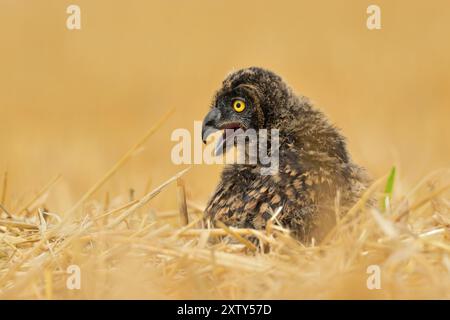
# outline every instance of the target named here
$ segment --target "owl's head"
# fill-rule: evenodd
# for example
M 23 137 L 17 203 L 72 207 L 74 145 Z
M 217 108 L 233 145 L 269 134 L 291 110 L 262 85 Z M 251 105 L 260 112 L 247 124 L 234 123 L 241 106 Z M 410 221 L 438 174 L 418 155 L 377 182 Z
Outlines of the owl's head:
M 222 86 L 216 93 L 213 99 L 210 110 L 203 121 L 202 136 L 203 142 L 206 142 L 207 137 L 214 132 L 218 130 L 224 130 L 223 140 L 234 138 L 231 134 L 227 137 L 225 132 L 241 132 L 250 129 L 256 130 L 277 128 L 278 120 L 284 117 L 280 116 L 286 108 L 290 96 L 292 96 L 289 88 L 278 75 L 270 71 L 260 68 L 253 67 L 242 69 L 232 73 L 224 80 Z

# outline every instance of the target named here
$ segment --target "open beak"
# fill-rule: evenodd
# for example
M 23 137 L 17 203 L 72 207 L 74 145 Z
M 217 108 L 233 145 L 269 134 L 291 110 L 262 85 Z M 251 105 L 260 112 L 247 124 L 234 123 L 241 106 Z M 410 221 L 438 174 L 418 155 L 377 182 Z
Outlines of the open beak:
M 221 114 L 220 110 L 216 108 L 212 108 L 210 112 L 206 116 L 203 122 L 202 127 L 202 141 L 206 144 L 208 137 L 215 132 L 220 130 L 224 130 L 223 134 L 218 138 L 216 144 L 214 152 L 215 156 L 221 155 L 226 152 L 227 142 L 232 142 L 232 145 L 234 145 L 234 138 L 238 135 L 244 133 L 244 131 L 240 123 L 233 122 L 231 123 L 224 123 L 223 119 L 221 118 Z

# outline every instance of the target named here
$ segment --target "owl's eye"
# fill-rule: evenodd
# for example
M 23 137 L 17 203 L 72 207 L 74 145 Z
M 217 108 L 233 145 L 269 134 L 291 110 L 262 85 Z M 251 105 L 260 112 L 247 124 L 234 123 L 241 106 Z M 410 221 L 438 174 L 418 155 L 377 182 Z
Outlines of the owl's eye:
M 245 109 L 246 106 L 244 101 L 240 100 L 237 100 L 233 101 L 233 108 L 236 112 L 240 113 L 241 112 Z

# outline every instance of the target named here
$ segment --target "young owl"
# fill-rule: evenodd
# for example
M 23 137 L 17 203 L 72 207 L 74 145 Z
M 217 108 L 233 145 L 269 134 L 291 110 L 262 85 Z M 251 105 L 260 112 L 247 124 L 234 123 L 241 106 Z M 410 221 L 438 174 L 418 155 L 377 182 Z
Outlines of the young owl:
M 319 241 L 336 221 L 336 203 L 340 207 L 339 212 L 345 213 L 356 201 L 367 186 L 369 180 L 362 168 L 353 163 L 349 156 L 344 138 L 334 126 L 330 123 L 322 112 L 315 108 L 307 98 L 295 94 L 287 84 L 275 73 L 261 68 L 251 67 L 231 73 L 223 82 L 222 86 L 215 94 L 210 111 L 206 116 L 203 123 L 202 138 L 204 142 L 213 130 L 224 130 L 223 138 L 219 140 L 220 145 L 236 136 L 235 132 L 245 132 L 251 128 L 259 133 L 261 129 L 277 129 L 279 137 L 278 170 L 268 175 L 261 174 L 261 169 L 266 165 L 259 162 L 227 165 L 222 173 L 220 181 L 205 210 L 205 216 L 213 223 L 219 220 L 229 226 L 244 228 L 264 229 L 268 221 L 277 210 L 281 210 L 277 217 L 278 221 L 301 241 L 308 241 L 313 237 Z

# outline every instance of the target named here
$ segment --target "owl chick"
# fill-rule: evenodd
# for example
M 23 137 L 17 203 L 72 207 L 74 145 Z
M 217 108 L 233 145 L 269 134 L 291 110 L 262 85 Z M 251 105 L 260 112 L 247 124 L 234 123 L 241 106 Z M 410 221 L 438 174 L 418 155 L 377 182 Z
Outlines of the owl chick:
M 220 221 L 229 226 L 244 228 L 264 229 L 268 221 L 276 211 L 281 210 L 277 216 L 277 221 L 301 241 L 308 241 L 313 237 L 319 241 L 336 222 L 336 204 L 340 205 L 338 211 L 344 213 L 354 204 L 366 187 L 369 180 L 364 170 L 352 162 L 346 147 L 345 139 L 320 110 L 316 109 L 307 98 L 294 93 L 281 77 L 270 71 L 255 66 L 231 73 L 223 82 L 221 87 L 214 96 L 211 109 L 204 119 L 202 133 L 203 142 L 215 130 L 224 130 L 222 143 L 237 130 L 245 131 L 251 129 L 256 131 L 277 129 L 279 138 L 278 162 L 279 166 L 277 172 L 269 175 L 262 175 L 260 168 L 266 165 L 259 162 L 227 165 L 221 175 L 221 179 L 205 210 L 205 217 L 213 223 Z

